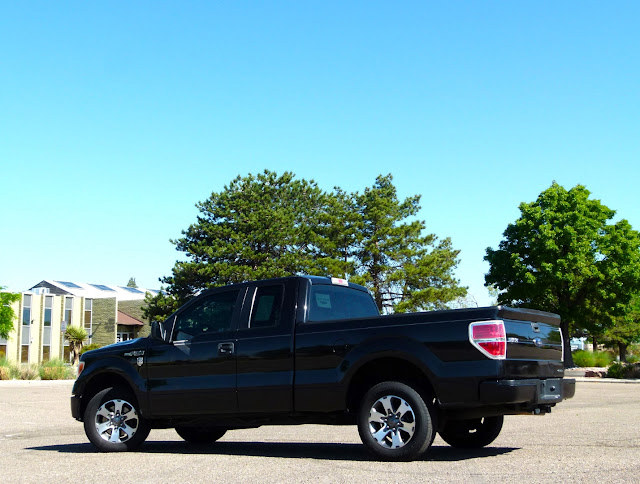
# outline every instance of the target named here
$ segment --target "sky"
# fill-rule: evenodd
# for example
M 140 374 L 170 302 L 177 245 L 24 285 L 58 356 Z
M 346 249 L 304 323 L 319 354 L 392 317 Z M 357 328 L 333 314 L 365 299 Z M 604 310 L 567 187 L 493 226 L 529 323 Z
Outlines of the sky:
M 125 285 L 132 276 L 141 287 L 157 288 L 181 255 L 170 242 L 197 219 L 196 203 L 223 189 L 233 178 L 269 169 L 315 180 L 325 191 L 337 186 L 349 191 L 363 191 L 380 174 L 392 173 L 400 198 L 421 194 L 421 216 L 429 233 L 450 238 L 461 259 L 455 274 L 480 306 L 492 302 L 484 285 L 486 247 L 497 247 L 508 224 L 518 219 L 520 202 L 531 202 L 555 181 L 568 188 L 582 183 L 600 200 L 640 230 L 640 43 L 638 2 L 542 1 L 397 2 L 319 1 L 209 1 L 0 2 L 0 285 L 19 292 L 44 279 Z

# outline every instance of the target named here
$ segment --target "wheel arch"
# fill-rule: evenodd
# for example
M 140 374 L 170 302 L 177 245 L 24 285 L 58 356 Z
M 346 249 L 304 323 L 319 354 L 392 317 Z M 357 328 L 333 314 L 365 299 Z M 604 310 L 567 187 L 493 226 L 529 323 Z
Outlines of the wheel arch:
M 409 385 L 421 394 L 426 401 L 432 403 L 436 397 L 436 392 L 428 373 L 422 364 L 408 355 L 384 354 L 372 357 L 353 372 L 347 387 L 346 398 L 346 408 L 351 412 L 356 412 L 365 393 L 373 386 L 384 381 L 396 381 Z
M 82 393 L 82 398 L 80 402 L 80 412 L 79 414 L 82 420 L 84 417 L 84 413 L 89 402 L 97 393 L 106 388 L 113 387 L 118 387 L 129 391 L 137 400 L 138 408 L 141 408 L 141 402 L 137 392 L 131 383 L 123 374 L 111 371 L 104 371 L 95 374 L 86 382 Z

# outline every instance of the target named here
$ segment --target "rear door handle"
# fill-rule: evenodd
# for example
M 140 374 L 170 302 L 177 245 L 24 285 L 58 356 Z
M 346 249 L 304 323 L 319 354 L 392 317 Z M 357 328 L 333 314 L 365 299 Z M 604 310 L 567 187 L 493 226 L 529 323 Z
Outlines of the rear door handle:
M 222 343 L 218 343 L 218 354 L 221 355 L 233 355 L 235 347 L 233 342 L 226 342 Z

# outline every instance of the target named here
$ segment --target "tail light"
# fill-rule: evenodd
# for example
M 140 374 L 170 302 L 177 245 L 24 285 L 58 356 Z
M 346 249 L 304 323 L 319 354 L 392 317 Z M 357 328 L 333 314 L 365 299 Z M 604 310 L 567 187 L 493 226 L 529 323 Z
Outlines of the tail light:
M 506 359 L 506 334 L 503 320 L 493 320 L 489 321 L 474 322 L 469 325 L 469 339 L 472 345 L 478 349 L 482 353 L 486 356 L 492 359 Z

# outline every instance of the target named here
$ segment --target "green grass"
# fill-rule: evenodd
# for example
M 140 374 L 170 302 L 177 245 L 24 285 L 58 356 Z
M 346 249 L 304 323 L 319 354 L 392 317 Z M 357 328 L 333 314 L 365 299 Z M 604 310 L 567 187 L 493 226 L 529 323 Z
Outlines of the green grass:
M 604 351 L 593 352 L 589 351 L 579 350 L 572 354 L 574 364 L 579 367 L 608 367 L 612 363 L 614 359 L 611 353 Z
M 55 359 L 45 362 L 40 365 L 14 365 L 5 358 L 0 358 L 0 380 L 9 380 L 13 379 L 26 380 L 34 380 L 38 379 L 47 380 L 75 379 L 75 371 L 70 365 L 66 364 L 61 360 Z
M 53 359 L 43 363 L 38 369 L 39 375 L 42 380 L 54 380 L 73 379 L 75 376 L 73 368 L 59 359 Z

